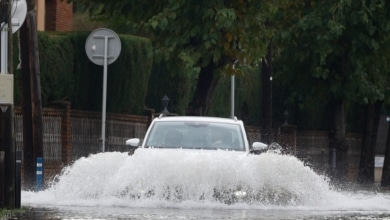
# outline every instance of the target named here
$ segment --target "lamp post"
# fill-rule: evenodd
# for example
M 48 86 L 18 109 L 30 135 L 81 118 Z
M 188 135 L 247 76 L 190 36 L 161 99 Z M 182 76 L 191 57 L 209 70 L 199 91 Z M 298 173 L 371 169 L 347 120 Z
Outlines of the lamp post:
M 288 125 L 288 121 L 289 113 L 286 109 L 283 114 L 284 115 L 284 119 L 285 119 L 284 125 Z
M 231 76 L 231 118 L 233 119 L 235 116 L 235 76 L 233 73 Z M 239 61 L 237 60 L 235 60 L 233 64 L 233 70 L 234 70 Z
M 163 108 L 162 113 L 165 114 L 170 112 L 168 110 L 167 107 L 169 103 L 169 99 L 166 94 L 165 96 L 164 94 L 164 96 L 161 101 L 162 101 Z

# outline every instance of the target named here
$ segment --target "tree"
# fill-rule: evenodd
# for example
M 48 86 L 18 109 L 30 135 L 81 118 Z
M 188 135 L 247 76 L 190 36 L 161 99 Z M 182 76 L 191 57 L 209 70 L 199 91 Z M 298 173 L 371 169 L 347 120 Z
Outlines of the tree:
M 383 168 L 382 174 L 381 185 L 383 187 L 389 187 L 390 185 L 390 127 L 389 127 L 387 135 L 386 147 L 384 163 Z
M 345 28 L 343 36 L 344 42 L 348 43 L 350 49 L 348 61 L 350 72 L 347 76 L 350 81 L 350 85 L 349 100 L 366 106 L 365 122 L 361 152 L 361 158 L 358 181 L 361 184 L 370 184 L 374 183 L 374 168 L 376 137 L 380 113 L 387 89 L 388 77 L 390 72 L 388 63 L 389 57 L 389 47 L 390 39 L 389 6 L 387 1 L 365 1 L 343 2 L 334 6 L 339 15 L 339 19 Z
M 388 81 L 388 61 L 389 30 L 389 8 L 385 0 L 371 1 L 313 1 L 295 4 L 293 14 L 287 14 L 292 22 L 291 26 L 281 31 L 278 38 L 284 46 L 279 62 L 287 64 L 281 71 L 285 74 L 280 74 L 277 79 L 281 80 L 286 85 L 293 85 L 292 100 L 298 103 L 299 109 L 308 109 L 317 106 L 329 107 L 330 115 L 329 119 L 330 141 L 330 155 L 336 148 L 336 167 L 334 174 L 341 180 L 345 179 L 348 167 L 347 156 L 348 148 L 345 137 L 346 131 L 346 117 L 349 111 L 348 106 L 353 103 L 371 105 L 384 99 L 385 86 Z M 368 160 L 362 159 L 361 170 L 373 161 L 371 153 L 365 153 L 373 150 L 372 143 L 370 145 L 362 144 L 362 157 L 369 156 Z M 376 122 L 370 119 L 374 114 L 368 114 L 367 121 Z M 364 172 L 360 172 L 359 179 L 364 179 Z M 371 135 L 376 131 L 370 131 Z
M 262 60 L 261 66 L 262 68 L 262 105 L 261 103 L 262 111 L 262 124 L 261 122 L 262 130 L 262 136 L 261 140 L 265 143 L 269 144 L 273 141 L 273 133 L 272 129 L 273 125 L 272 114 L 272 72 L 273 72 L 272 67 L 273 58 L 272 53 L 273 49 L 272 48 L 272 40 L 267 47 L 267 52 L 266 56 Z
M 122 33 L 135 33 L 147 35 L 152 40 L 155 50 L 155 59 L 165 61 L 171 69 L 183 68 L 183 74 L 187 74 L 198 81 L 192 100 L 189 104 L 187 114 L 192 115 L 207 115 L 211 99 L 215 88 L 219 81 L 221 74 L 238 74 L 240 70 L 233 68 L 233 63 L 238 60 L 243 63 L 245 59 L 247 64 L 256 64 L 265 56 L 268 43 L 273 33 L 272 29 L 265 26 L 265 22 L 276 10 L 278 1 L 227 0 L 221 1 L 214 0 L 208 1 L 189 0 L 185 1 L 172 1 L 132 0 L 118 1 L 100 0 L 96 1 L 84 0 L 77 3 L 90 11 L 93 18 L 111 21 L 116 30 Z
M 374 103 L 367 103 L 365 110 L 365 124 L 363 128 L 363 134 L 362 143 L 361 156 L 359 170 L 358 183 L 365 185 L 373 184 L 375 175 L 374 176 L 375 162 L 375 150 L 377 135 L 378 126 L 379 124 L 380 114 L 383 102 L 382 100 L 379 100 Z

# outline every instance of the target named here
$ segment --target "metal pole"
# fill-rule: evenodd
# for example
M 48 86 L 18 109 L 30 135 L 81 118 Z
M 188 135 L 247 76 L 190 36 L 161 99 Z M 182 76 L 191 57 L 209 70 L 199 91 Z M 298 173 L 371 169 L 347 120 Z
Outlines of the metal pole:
M 6 74 L 8 71 L 8 52 L 7 54 L 8 48 L 8 24 L 6 23 L 2 23 L 0 24 L 1 26 L 1 58 L 0 56 L 1 62 L 1 70 L 0 74 Z
M 231 75 L 231 118 L 234 119 L 235 115 L 234 109 L 235 103 L 235 75 L 233 75 L 235 74 Z M 233 64 L 233 70 L 234 70 L 236 65 L 238 62 L 238 60 L 235 60 Z
M 101 136 L 102 144 L 102 152 L 105 152 L 105 135 L 106 117 L 106 102 L 107 84 L 107 72 L 108 46 L 108 36 L 105 36 L 104 55 L 104 60 L 103 87 L 103 95 L 102 114 L 102 132 L 101 130 L 102 138 Z
M 21 208 L 21 169 L 22 155 L 22 151 L 16 151 L 16 167 L 15 172 L 16 170 L 15 179 L 15 208 Z
M 235 94 L 235 75 L 232 75 L 231 78 L 231 118 L 233 119 L 235 115 L 234 116 L 235 112 L 234 114 L 234 109 L 235 101 L 234 103 L 235 97 L 234 98 Z

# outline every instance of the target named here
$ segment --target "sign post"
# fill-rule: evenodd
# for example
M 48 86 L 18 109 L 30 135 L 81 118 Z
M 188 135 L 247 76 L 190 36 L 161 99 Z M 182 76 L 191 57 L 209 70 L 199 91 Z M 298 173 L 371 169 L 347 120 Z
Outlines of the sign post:
M 95 64 L 103 66 L 103 89 L 102 112 L 102 119 L 101 134 L 102 152 L 105 152 L 105 142 L 106 110 L 106 104 L 107 82 L 107 66 L 115 61 L 119 56 L 121 49 L 121 42 L 117 34 L 111 30 L 105 28 L 101 28 L 93 31 L 88 37 L 85 46 L 85 50 L 88 57 Z
M 9 28 L 8 21 L 0 21 L 1 36 L 0 59 L 1 68 L 0 73 L 0 107 L 4 113 L 5 113 L 9 105 L 13 105 L 13 74 L 8 74 L 8 36 Z M 15 33 L 22 25 L 26 17 L 27 11 L 27 7 L 26 0 L 15 0 L 9 2 L 12 3 L 11 10 L 11 25 L 12 33 Z
M 2 170 L 7 177 L 0 179 L 1 190 L 3 190 L 2 195 L 4 199 L 0 205 L 3 207 L 12 209 L 20 207 L 18 197 L 20 194 L 20 189 L 17 184 L 17 178 L 20 171 L 17 167 L 15 147 L 14 120 L 14 101 L 13 103 L 14 95 L 13 93 L 14 89 L 14 77 L 11 71 L 10 75 L 8 66 L 12 61 L 9 51 L 10 51 L 9 36 L 17 31 L 22 26 L 27 14 L 27 7 L 26 0 L 10 0 L 6 2 L 7 8 L 6 12 L 0 21 L 0 35 L 1 39 L 0 52 L 0 107 L 5 116 L 2 119 L 2 140 L 4 151 L 4 169 Z

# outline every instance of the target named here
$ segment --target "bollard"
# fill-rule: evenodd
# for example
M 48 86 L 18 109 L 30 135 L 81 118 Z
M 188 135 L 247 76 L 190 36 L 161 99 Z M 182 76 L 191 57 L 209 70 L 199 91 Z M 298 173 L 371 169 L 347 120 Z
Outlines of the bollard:
M 15 177 L 15 208 L 19 209 L 20 207 L 21 209 L 21 169 L 22 155 L 22 151 L 16 151 L 16 165 L 15 170 L 16 174 Z
M 41 157 L 37 157 L 37 161 L 36 166 L 37 164 L 36 171 L 36 190 L 39 191 L 42 189 L 43 183 L 43 158 Z

